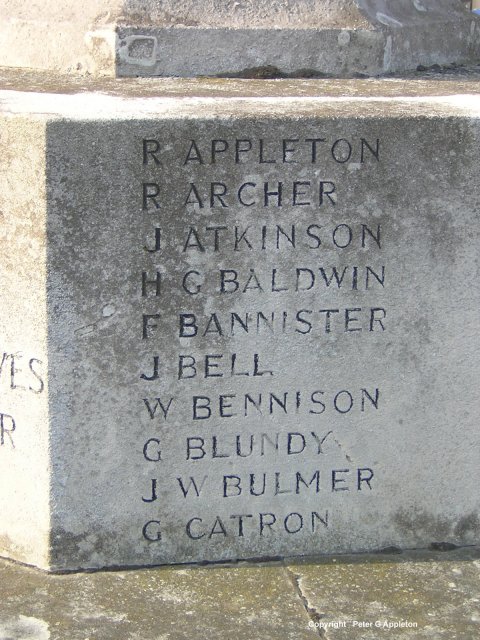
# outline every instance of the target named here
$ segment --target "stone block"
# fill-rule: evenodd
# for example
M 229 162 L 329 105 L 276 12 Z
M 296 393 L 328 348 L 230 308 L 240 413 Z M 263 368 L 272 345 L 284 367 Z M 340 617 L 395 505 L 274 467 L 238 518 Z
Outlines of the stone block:
M 145 76 L 189 76 L 247 74 L 260 67 L 274 66 L 278 73 L 297 75 L 314 73 L 348 77 L 356 74 L 379 75 L 415 69 L 419 65 L 427 66 L 472 60 L 480 55 L 479 18 L 464 8 L 459 0 L 334 0 L 247 0 L 240 2 L 232 0 L 140 0 L 87 0 L 80 5 L 75 0 L 64 0 L 61 4 L 48 2 L 35 6 L 25 0 L 15 0 L 0 8 L 0 65 L 86 74 L 126 77 Z
M 386 547 L 419 548 L 442 542 L 465 546 L 479 540 L 478 350 L 480 341 L 478 270 L 479 96 L 459 96 L 455 82 L 448 83 L 451 95 L 405 98 L 407 84 L 351 84 L 352 98 L 335 97 L 335 83 L 177 82 L 158 85 L 156 97 L 149 96 L 142 82 L 127 80 L 109 94 L 71 90 L 57 93 L 1 91 L 1 336 L 0 554 L 51 570 L 227 560 L 375 550 Z

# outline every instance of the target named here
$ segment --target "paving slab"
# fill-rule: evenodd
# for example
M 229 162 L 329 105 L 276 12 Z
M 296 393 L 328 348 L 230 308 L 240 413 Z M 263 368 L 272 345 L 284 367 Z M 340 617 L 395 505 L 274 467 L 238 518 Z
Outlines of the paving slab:
M 435 639 L 472 640 L 480 634 L 480 547 L 445 551 L 418 551 L 326 557 L 253 564 L 246 562 L 207 566 L 189 565 L 120 571 L 104 571 L 55 575 L 4 560 L 0 561 L 0 581 L 2 597 L 0 612 L 0 640 L 143 640 L 224 639 L 231 635 L 240 640 L 313 640 L 320 637 L 329 640 Z
M 197 640 L 224 640 L 232 632 L 237 640 L 251 640 L 258 637 L 264 640 L 310 640 L 318 637 L 317 631 L 308 626 L 309 617 L 289 578 L 285 567 L 278 563 L 252 565 L 195 567 L 182 568 L 176 567 L 126 571 L 49 575 L 22 565 L 0 561 L 0 579 L 2 602 L 0 613 L 0 640 L 180 640 L 188 637 Z
M 288 563 L 289 570 L 294 575 L 311 617 L 310 626 L 318 631 L 322 638 L 340 640 L 380 640 L 384 638 L 399 639 L 471 640 L 480 637 L 480 548 L 458 549 L 446 552 L 409 552 L 391 555 L 386 554 L 338 557 L 330 559 Z

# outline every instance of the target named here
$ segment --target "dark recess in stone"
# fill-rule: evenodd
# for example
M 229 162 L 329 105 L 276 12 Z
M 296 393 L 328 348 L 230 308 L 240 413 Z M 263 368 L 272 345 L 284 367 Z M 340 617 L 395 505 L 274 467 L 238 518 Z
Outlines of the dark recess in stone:
M 445 552 L 454 550 L 458 548 L 458 546 L 452 543 L 444 542 L 432 542 L 429 548 L 434 551 L 436 551 Z

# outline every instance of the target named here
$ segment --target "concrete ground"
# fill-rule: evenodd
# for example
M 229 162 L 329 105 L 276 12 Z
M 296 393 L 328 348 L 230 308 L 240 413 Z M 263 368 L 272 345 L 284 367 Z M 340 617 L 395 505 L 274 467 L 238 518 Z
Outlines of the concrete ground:
M 238 562 L 224 565 L 163 567 L 144 569 L 53 575 L 7 561 L 0 560 L 0 640 L 230 640 L 312 640 L 319 637 L 331 640 L 423 639 L 474 640 L 480 637 L 480 547 L 459 549 L 388 553 L 255 563 Z

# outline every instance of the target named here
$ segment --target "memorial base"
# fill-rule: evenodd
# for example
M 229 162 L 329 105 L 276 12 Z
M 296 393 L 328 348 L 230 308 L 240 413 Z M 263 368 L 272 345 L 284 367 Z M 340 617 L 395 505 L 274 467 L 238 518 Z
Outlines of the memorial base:
M 478 270 L 480 93 L 478 83 L 410 81 L 320 82 L 166 81 L 147 86 L 142 81 L 124 80 L 120 86 L 60 84 L 38 78 L 23 87 L 5 72 L 0 96 L 1 328 L 0 381 L 0 554 L 50 571 L 371 551 L 388 547 L 424 548 L 434 543 L 475 544 L 479 535 L 478 349 L 480 345 Z

